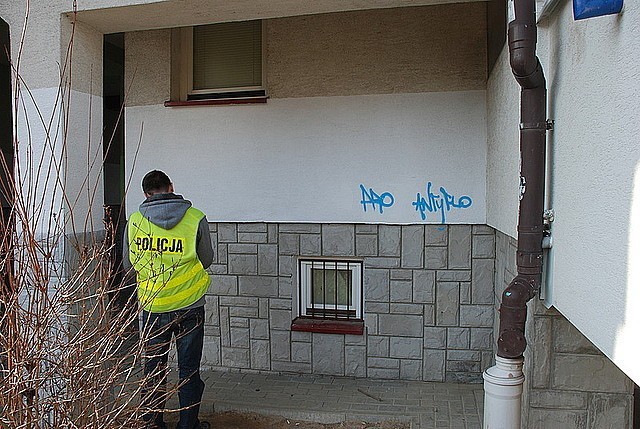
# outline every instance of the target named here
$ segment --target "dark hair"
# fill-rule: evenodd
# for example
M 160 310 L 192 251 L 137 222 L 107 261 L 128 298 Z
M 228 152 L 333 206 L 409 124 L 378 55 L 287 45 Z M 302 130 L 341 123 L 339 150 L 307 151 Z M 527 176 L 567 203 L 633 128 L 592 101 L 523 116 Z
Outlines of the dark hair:
M 144 177 L 142 181 L 142 188 L 145 194 L 152 195 L 156 193 L 164 193 L 169 192 L 170 187 L 172 183 L 168 176 L 163 172 L 159 170 L 154 170 L 147 173 Z

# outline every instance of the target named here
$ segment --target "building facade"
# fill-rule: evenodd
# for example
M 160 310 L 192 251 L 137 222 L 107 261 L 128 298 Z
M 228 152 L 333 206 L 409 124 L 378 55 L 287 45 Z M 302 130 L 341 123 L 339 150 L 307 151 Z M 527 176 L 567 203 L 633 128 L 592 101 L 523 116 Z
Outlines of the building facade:
M 69 194 L 78 195 L 71 215 L 91 233 L 100 233 L 103 203 L 125 194 L 126 211 L 131 214 L 143 197 L 137 185 L 149 169 L 165 169 L 181 194 L 207 213 L 216 256 L 210 271 L 204 365 L 219 370 L 269 371 L 447 382 L 481 383 L 483 371 L 493 364 L 500 295 L 515 274 L 515 242 L 519 199 L 518 88 L 511 74 L 505 37 L 510 5 L 499 1 L 438 4 L 429 1 L 313 2 L 122 1 L 82 1 L 75 12 L 70 1 L 31 5 L 22 50 L 18 49 L 25 13 L 24 4 L 2 3 L 2 19 L 9 24 L 13 57 L 21 51 L 20 72 L 33 97 L 17 120 L 19 138 L 30 128 L 33 141 L 45 141 L 43 127 L 25 124 L 38 107 L 45 117 L 69 117 L 69 121 L 53 121 L 67 137 L 68 147 L 41 150 L 64 151 L 64 178 Z M 637 11 L 630 6 L 620 15 L 574 22 L 569 1 L 559 1 L 538 24 L 538 55 L 547 75 L 550 117 L 556 126 L 549 134 L 548 205 L 556 214 L 550 230 L 555 244 L 546 255 L 543 293 L 529 304 L 523 427 L 631 427 L 634 381 L 639 381 L 632 335 L 640 325 L 633 312 L 637 231 L 639 148 L 632 59 L 636 55 Z M 242 22 L 253 22 L 248 39 L 252 68 L 245 84 L 212 83 L 219 78 L 199 74 L 199 34 L 218 31 L 237 43 Z M 121 153 L 103 169 L 90 159 L 103 154 L 108 106 L 116 92 L 124 105 Z M 119 34 L 119 61 L 106 55 L 105 35 Z M 348 321 L 301 326 L 298 322 L 320 313 L 325 320 L 347 315 Z M 315 270 L 323 277 L 321 296 L 314 290 Z M 346 299 L 337 292 L 343 280 L 350 285 Z M 62 91 L 71 102 L 64 110 L 57 102 Z M 101 185 L 86 193 L 86 176 Z

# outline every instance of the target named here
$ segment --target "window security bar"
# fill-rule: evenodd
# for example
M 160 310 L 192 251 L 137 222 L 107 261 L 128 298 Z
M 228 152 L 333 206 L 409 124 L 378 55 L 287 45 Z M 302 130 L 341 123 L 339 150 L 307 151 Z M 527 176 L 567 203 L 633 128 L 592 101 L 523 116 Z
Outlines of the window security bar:
M 362 298 L 363 292 L 362 263 L 358 261 L 312 260 L 300 260 L 299 269 L 300 288 L 299 301 L 299 315 L 310 317 L 328 319 L 361 319 L 363 312 L 363 302 Z

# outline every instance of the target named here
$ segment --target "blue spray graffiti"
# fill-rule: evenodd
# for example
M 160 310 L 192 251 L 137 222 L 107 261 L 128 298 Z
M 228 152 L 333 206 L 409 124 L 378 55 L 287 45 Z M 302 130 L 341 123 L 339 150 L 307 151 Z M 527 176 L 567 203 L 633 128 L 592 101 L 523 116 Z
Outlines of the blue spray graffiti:
M 385 208 L 393 206 L 395 200 L 392 194 L 388 192 L 385 192 L 381 194 L 377 194 L 372 188 L 367 189 L 364 185 L 360 184 L 361 193 L 362 195 L 360 203 L 362 205 L 365 212 L 367 211 L 367 205 L 371 205 L 372 209 L 375 211 L 377 206 L 380 214 L 382 214 Z
M 428 181 L 425 198 L 418 192 L 416 199 L 412 204 L 420 214 L 422 220 L 426 220 L 427 217 L 426 212 L 433 213 L 440 211 L 441 217 L 441 223 L 445 224 L 447 213 L 452 209 L 466 209 L 472 205 L 472 199 L 468 196 L 461 196 L 457 198 L 453 195 L 448 193 L 444 187 L 440 187 L 440 194 L 436 194 L 431 191 L 432 183 Z

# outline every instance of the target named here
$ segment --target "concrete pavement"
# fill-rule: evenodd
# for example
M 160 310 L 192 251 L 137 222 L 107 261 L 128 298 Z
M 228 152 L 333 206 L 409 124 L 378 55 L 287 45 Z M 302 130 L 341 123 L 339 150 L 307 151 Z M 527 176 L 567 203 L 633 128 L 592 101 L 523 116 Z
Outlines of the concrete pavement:
M 483 392 L 481 384 L 459 384 L 411 381 L 359 379 L 311 375 L 208 371 L 201 374 L 206 385 L 201 412 L 234 410 L 281 416 L 292 419 L 331 423 L 348 420 L 377 421 L 410 421 L 412 429 L 447 428 L 454 429 L 482 428 L 482 412 Z

